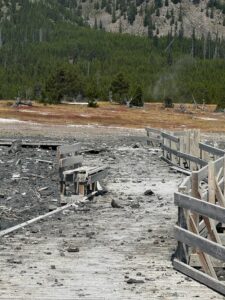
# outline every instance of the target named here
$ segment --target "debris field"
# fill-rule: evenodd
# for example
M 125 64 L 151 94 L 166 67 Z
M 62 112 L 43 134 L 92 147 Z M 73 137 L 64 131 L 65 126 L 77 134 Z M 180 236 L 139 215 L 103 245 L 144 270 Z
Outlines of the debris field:
M 177 210 L 173 203 L 173 194 L 185 176 L 170 169 L 168 165 L 160 159 L 161 150 L 147 147 L 144 136 L 130 136 L 125 133 L 118 136 L 114 133 L 113 138 L 96 137 L 87 139 L 82 137 L 77 140 L 82 141 L 85 165 L 109 165 L 109 173 L 103 182 L 108 191 L 106 194 L 95 197 L 76 211 L 72 208 L 19 230 L 1 238 L 0 255 L 1 272 L 0 277 L 0 299 L 107 299 L 165 299 L 169 300 L 180 299 L 224 299 L 220 295 L 175 271 L 170 260 L 177 245 L 173 237 L 173 227 L 177 220 Z M 0 222 L 1 230 L 30 219 L 53 209 L 59 196 L 58 169 L 55 149 L 21 148 L 19 142 L 11 147 L 0 146 Z M 75 141 L 68 138 L 68 142 Z

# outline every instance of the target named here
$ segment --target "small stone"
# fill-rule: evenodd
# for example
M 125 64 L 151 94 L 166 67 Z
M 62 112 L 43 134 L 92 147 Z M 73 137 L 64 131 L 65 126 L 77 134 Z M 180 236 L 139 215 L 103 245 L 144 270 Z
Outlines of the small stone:
M 56 269 L 55 265 L 51 265 L 51 269 Z
M 132 203 L 130 206 L 131 208 L 136 209 L 140 207 L 140 204 L 138 203 Z
M 146 196 L 150 196 L 155 195 L 153 191 L 150 189 L 149 189 L 145 191 L 144 194 Z
M 128 284 L 133 284 L 144 283 L 144 280 L 137 279 L 131 278 L 130 277 L 127 281 Z
M 79 252 L 79 248 L 74 246 L 69 246 L 67 249 L 68 252 L 73 253 Z
M 122 206 L 121 206 L 113 199 L 111 202 L 111 206 L 114 208 L 122 208 Z

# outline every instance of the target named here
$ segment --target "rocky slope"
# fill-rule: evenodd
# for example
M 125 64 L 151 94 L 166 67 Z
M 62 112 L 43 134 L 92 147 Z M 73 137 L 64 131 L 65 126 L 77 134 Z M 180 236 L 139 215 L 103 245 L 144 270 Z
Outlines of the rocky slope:
M 170 0 L 160 1 L 150 1 L 145 1 L 139 5 L 136 5 L 136 10 L 134 13 L 133 22 L 131 16 L 129 19 L 130 11 L 130 4 L 127 3 L 126 11 L 121 13 L 120 5 L 118 5 L 118 9 L 115 8 L 115 14 L 113 17 L 113 7 L 111 14 L 107 12 L 107 8 L 102 8 L 95 4 L 87 2 L 82 4 L 82 11 L 84 18 L 88 19 L 89 24 L 93 27 L 96 27 L 96 22 L 98 27 L 103 27 L 106 31 L 128 33 L 138 35 L 146 35 L 148 34 L 162 36 L 166 36 L 170 31 L 174 35 L 183 35 L 190 38 L 193 34 L 194 29 L 196 37 L 201 38 L 203 35 L 206 36 L 210 33 L 213 38 L 219 37 L 223 37 L 225 33 L 224 18 L 225 18 L 223 4 L 217 6 L 216 2 L 204 0 L 196 4 L 191 1 L 186 0 L 176 3 Z

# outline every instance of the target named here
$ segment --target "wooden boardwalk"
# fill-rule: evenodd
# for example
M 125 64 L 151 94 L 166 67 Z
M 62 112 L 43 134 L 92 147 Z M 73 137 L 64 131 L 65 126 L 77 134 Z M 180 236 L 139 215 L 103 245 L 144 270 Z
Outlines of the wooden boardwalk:
M 173 203 L 173 195 L 182 179 L 182 175 L 171 173 L 167 164 L 163 162 L 152 152 L 146 148 L 135 149 L 116 146 L 110 152 L 96 156 L 89 156 L 88 161 L 105 162 L 109 164 L 111 169 L 107 180 L 109 192 L 106 196 L 100 196 L 83 208 L 84 212 L 65 211 L 59 215 L 38 223 L 7 237 L 1 238 L 0 253 L 0 299 L 21 299 L 66 300 L 87 299 L 92 300 L 101 299 L 164 299 L 168 300 L 181 299 L 224 299 L 220 295 L 175 271 L 171 263 L 171 256 L 176 246 L 176 242 L 173 237 L 173 229 L 177 216 L 177 209 Z M 110 204 L 113 198 L 124 207 L 120 209 L 113 209 Z M 144 191 L 150 188 L 155 192 L 156 196 L 144 196 Z M 143 283 L 130 284 L 126 283 L 129 278 L 143 281 Z M 69 248 L 79 248 L 79 252 L 68 252 Z

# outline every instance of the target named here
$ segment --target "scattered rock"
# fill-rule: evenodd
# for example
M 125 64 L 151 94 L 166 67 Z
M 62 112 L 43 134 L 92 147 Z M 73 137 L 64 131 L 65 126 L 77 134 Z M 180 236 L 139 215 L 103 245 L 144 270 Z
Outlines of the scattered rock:
M 120 206 L 114 199 L 111 201 L 111 206 L 114 208 L 122 208 L 121 204 Z
M 140 145 L 138 143 L 135 144 L 131 147 L 135 149 L 140 148 Z
M 145 191 L 144 194 L 146 196 L 150 196 L 155 195 L 153 191 L 150 189 L 149 189 Z
M 8 264 L 9 263 L 16 264 L 22 264 L 22 261 L 20 260 L 15 259 L 11 258 L 9 259 L 7 259 Z
M 72 245 L 67 248 L 67 252 L 73 253 L 78 252 L 79 252 L 79 247 L 73 246 Z
M 140 207 L 140 204 L 138 203 L 132 203 L 130 206 L 131 208 L 136 209 Z
M 144 280 L 141 279 L 129 278 L 127 281 L 128 284 L 135 284 L 144 283 Z

